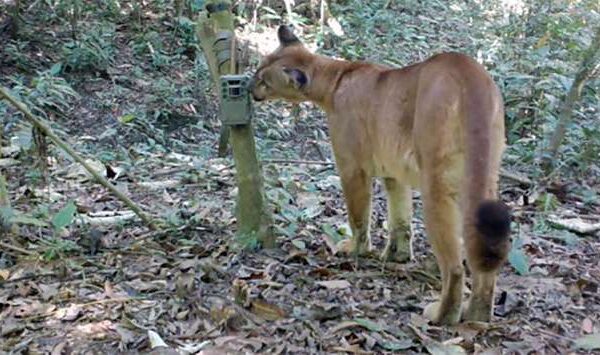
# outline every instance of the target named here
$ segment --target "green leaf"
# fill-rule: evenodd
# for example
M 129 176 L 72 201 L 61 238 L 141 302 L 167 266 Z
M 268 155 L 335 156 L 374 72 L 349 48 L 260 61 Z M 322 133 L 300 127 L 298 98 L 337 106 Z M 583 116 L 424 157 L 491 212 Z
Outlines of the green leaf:
M 69 201 L 69 203 L 55 215 L 52 219 L 52 224 L 56 230 L 63 228 L 71 224 L 77 211 L 75 205 L 73 201 Z
M 14 221 L 15 215 L 15 210 L 9 206 L 0 206 L 0 224 L 4 222 L 8 224 L 15 222 Z
M 516 270 L 518 274 L 522 275 L 526 275 L 529 270 L 529 262 L 527 256 L 522 249 L 513 246 L 508 256 L 508 259 L 512 267 Z
M 53 76 L 56 76 L 60 74 L 62 70 L 62 63 L 57 63 L 53 65 L 50 70 L 50 74 Z
M 359 318 L 357 318 L 353 320 L 358 324 L 367 329 L 374 332 L 380 332 L 383 328 L 376 323 L 367 319 Z
M 334 243 L 337 243 L 344 239 L 330 224 L 323 224 L 322 227 L 323 232 L 332 239 Z
M 304 241 L 296 239 L 294 239 L 293 241 L 292 239 L 292 244 L 297 248 L 301 250 L 305 250 L 306 249 L 306 245 Z
M 203 9 L 204 5 L 204 0 L 192 0 L 191 3 L 190 2 L 192 12 L 197 12 Z
M 413 341 L 410 339 L 404 339 L 397 342 L 388 341 L 380 343 L 379 344 L 385 349 L 391 351 L 397 351 L 406 350 L 411 348 L 415 345 Z
M 575 340 L 575 344 L 576 348 L 580 349 L 589 350 L 595 350 L 600 349 L 600 333 L 593 333 L 595 334 L 590 334 L 582 337 Z
M 125 114 L 127 115 L 120 116 L 118 119 L 122 124 L 126 124 L 131 122 L 135 119 L 135 115 L 131 114 Z

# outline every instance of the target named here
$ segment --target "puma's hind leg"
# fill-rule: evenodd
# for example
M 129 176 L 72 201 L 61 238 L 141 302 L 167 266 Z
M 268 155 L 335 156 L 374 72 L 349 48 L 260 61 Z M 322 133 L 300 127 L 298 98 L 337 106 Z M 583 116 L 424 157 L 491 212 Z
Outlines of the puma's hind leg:
M 342 253 L 355 256 L 368 254 L 371 251 L 370 226 L 372 184 L 372 178 L 361 170 L 353 170 L 352 172 L 341 172 L 341 182 L 348 212 L 348 219 L 352 232 L 352 236 L 350 240 L 344 240 L 338 243 L 338 250 Z
M 389 238 L 381 257 L 382 261 L 390 261 L 405 262 L 410 261 L 413 257 L 411 223 L 412 211 L 412 197 L 410 185 L 400 183 L 397 179 L 391 178 L 385 178 L 383 181 L 386 189 L 387 197 L 388 220 Z
M 460 238 L 461 232 L 461 223 L 459 205 L 455 199 L 457 190 L 453 183 L 442 174 L 438 174 L 434 172 L 425 172 L 422 192 L 424 215 L 426 230 L 441 273 L 442 281 L 442 288 L 439 301 L 427 306 L 423 314 L 435 323 L 446 324 L 455 324 L 460 321 L 461 315 L 464 274 L 462 263 L 461 242 Z
M 474 271 L 472 277 L 473 286 L 472 289 L 471 296 L 468 301 L 462 315 L 463 320 L 471 321 L 490 322 L 492 315 L 496 277 L 496 270 L 489 272 Z

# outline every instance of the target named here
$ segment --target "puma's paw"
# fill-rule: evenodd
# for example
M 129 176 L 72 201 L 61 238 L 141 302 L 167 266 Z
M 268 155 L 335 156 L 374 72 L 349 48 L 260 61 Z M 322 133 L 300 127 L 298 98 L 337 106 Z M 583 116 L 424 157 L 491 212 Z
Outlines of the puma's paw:
M 491 321 L 492 311 L 491 304 L 482 303 L 475 300 L 471 299 L 466 304 L 463 311 L 462 318 L 463 320 L 468 321 L 489 322 Z
M 405 263 L 411 261 L 413 257 L 411 248 L 410 243 L 404 247 L 400 248 L 397 242 L 393 242 L 392 240 L 389 240 L 384 250 L 381 255 L 380 259 L 384 262 L 392 262 Z
M 432 323 L 446 325 L 454 325 L 460 322 L 461 315 L 461 311 L 460 306 L 450 310 L 444 314 L 441 314 L 440 305 L 442 304 L 438 301 L 426 306 L 423 312 L 423 316 L 431 321 Z
M 371 246 L 367 244 L 368 245 L 360 244 L 358 245 L 359 247 L 357 251 L 356 245 L 352 239 L 345 239 L 338 242 L 336 246 L 339 254 L 350 256 L 354 255 L 365 256 L 371 253 Z

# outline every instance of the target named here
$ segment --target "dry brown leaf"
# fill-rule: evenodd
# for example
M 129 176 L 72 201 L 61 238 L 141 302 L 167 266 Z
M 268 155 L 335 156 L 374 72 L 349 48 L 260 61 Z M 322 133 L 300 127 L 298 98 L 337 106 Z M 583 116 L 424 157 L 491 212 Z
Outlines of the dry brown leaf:
M 104 320 L 102 321 L 77 325 L 75 329 L 77 333 L 81 335 L 91 337 L 94 339 L 102 339 L 106 338 L 111 331 L 114 330 L 114 324 L 109 320 Z
M 51 354 L 52 355 L 61 355 L 66 352 L 65 350 L 67 349 L 68 343 L 67 341 L 62 341 L 53 347 Z
M 266 320 L 273 321 L 281 319 L 286 316 L 286 312 L 282 309 L 275 305 L 262 300 L 253 300 L 251 303 L 251 311 L 258 316 Z
M 327 332 L 326 337 L 329 337 L 342 330 L 351 328 L 356 327 L 360 327 L 362 326 L 358 323 L 354 321 L 343 321 L 330 328 Z
M 134 342 L 136 335 L 136 334 L 128 329 L 122 325 L 118 324 L 120 325 L 116 325 L 115 330 L 120 337 L 121 339 L 121 343 L 125 345 L 127 345 Z
M 20 332 L 25 329 L 26 324 L 22 321 L 18 321 L 14 318 L 10 317 L 10 318 L 5 319 L 0 322 L 0 336 L 3 338 L 10 336 L 16 333 Z
M 45 315 L 52 313 L 56 308 L 56 306 L 49 304 L 43 304 L 37 301 L 31 302 L 33 303 L 22 304 L 15 309 L 13 314 L 17 318 L 28 318 L 26 317 Z
M 582 322 L 582 327 L 581 325 L 582 332 L 588 334 L 593 333 L 594 328 L 593 323 L 591 319 L 586 317 Z
M 57 284 L 45 285 L 47 284 L 37 284 L 37 287 L 43 300 L 46 301 L 50 300 L 53 297 L 58 294 L 58 289 L 59 285 Z
M 76 304 L 72 304 L 68 307 L 58 309 L 56 313 L 56 317 L 64 321 L 72 321 L 78 318 L 81 313 L 82 309 L 80 305 Z

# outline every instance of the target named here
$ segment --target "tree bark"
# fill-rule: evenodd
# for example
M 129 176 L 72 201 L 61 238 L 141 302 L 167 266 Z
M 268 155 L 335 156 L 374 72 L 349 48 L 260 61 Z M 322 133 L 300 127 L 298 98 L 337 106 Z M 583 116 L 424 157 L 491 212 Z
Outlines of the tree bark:
M 544 158 L 544 168 L 547 172 L 551 168 L 558 155 L 558 152 L 565 135 L 568 124 L 571 122 L 573 109 L 580 97 L 581 92 L 586 82 L 597 69 L 600 65 L 598 55 L 600 52 L 600 27 L 598 27 L 594 38 L 590 46 L 584 54 L 583 59 L 572 85 L 565 99 L 562 103 L 556 128 L 550 139 L 549 146 Z

